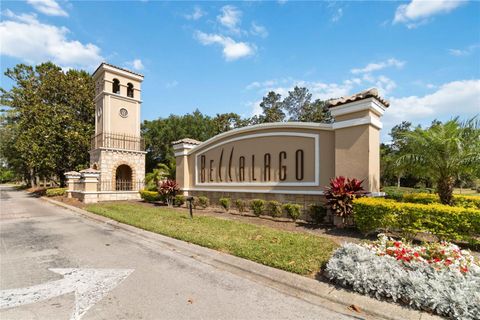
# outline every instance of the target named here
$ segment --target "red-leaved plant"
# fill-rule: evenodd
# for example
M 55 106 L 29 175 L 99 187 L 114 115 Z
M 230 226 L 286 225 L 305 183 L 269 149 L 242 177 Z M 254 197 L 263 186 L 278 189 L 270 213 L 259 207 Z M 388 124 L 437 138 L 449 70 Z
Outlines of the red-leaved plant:
M 353 214 L 353 200 L 365 194 L 365 192 L 362 186 L 363 180 L 344 178 L 346 177 L 340 176 L 335 178 L 330 179 L 330 186 L 325 188 L 326 192 L 327 205 L 334 215 L 341 217 L 344 225 L 346 225 L 346 223 Z
M 169 206 L 173 204 L 173 200 L 175 196 L 179 191 L 179 189 L 178 185 L 175 180 L 164 180 L 159 183 L 158 190 L 159 194 L 164 196 Z

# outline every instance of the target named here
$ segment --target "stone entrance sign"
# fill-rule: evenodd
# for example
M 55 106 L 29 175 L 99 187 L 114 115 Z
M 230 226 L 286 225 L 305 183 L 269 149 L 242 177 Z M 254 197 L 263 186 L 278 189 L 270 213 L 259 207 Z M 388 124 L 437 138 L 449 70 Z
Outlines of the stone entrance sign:
M 187 139 L 173 142 L 177 164 L 176 179 L 184 193 L 190 195 L 206 195 L 215 200 L 220 197 L 274 199 L 283 201 L 316 202 L 331 178 L 340 175 L 365 180 L 364 188 L 374 194 L 379 192 L 380 166 L 379 152 L 381 123 L 380 119 L 389 104 L 378 95 L 377 90 L 372 89 L 352 96 L 329 101 L 329 107 L 335 122 L 330 124 L 292 122 L 263 124 L 232 130 L 214 137 L 204 142 Z

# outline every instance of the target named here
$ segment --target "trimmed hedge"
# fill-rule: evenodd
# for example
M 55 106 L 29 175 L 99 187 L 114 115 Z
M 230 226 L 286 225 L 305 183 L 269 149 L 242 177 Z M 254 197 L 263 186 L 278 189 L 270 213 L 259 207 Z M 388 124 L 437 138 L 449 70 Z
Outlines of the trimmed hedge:
M 424 193 L 405 193 L 398 197 L 391 197 L 396 200 L 404 202 L 413 203 L 427 204 L 440 203 L 440 199 L 438 194 Z M 476 196 L 460 195 L 453 195 L 453 201 L 455 206 L 463 207 L 468 208 L 476 208 L 480 209 L 480 197 Z
M 47 197 L 62 196 L 64 196 L 66 194 L 67 188 L 49 188 L 51 189 L 47 189 L 45 193 Z
M 406 236 L 411 236 L 419 232 L 429 232 L 441 239 L 450 240 L 463 240 L 475 243 L 479 242 L 474 238 L 480 236 L 480 210 L 471 208 L 455 207 L 439 204 L 429 204 L 403 203 L 392 200 L 377 198 L 359 198 L 354 201 L 354 215 L 355 223 L 361 231 L 367 233 L 375 231 L 379 229 L 388 230 L 399 230 Z
M 162 200 L 162 197 L 158 192 L 154 191 L 140 190 L 140 194 L 142 199 L 147 202 L 151 202 L 160 201 Z

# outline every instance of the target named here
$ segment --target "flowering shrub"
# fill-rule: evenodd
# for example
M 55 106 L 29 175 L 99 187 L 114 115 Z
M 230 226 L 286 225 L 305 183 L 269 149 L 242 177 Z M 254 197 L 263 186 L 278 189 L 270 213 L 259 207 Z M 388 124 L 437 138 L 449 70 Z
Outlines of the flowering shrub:
M 163 180 L 159 185 L 159 194 L 165 197 L 166 200 L 168 205 L 171 205 L 176 194 L 178 193 L 179 189 L 178 185 L 175 180 Z
M 347 220 L 353 213 L 353 200 L 362 195 L 364 190 L 361 185 L 364 182 L 359 180 L 346 178 L 342 176 L 340 176 L 330 180 L 330 186 L 326 188 L 326 192 L 325 194 L 327 201 L 328 207 L 332 210 L 333 214 L 342 217 L 343 223 L 345 224 Z
M 360 293 L 372 296 L 380 300 L 389 299 L 407 304 L 412 307 L 456 319 L 480 319 L 480 268 L 468 252 L 459 250 L 458 247 L 445 243 L 436 246 L 416 247 L 382 237 L 376 243 L 361 245 L 347 243 L 335 251 L 326 268 L 326 276 L 338 284 L 348 287 Z
M 397 260 L 407 263 L 413 261 L 430 264 L 436 270 L 444 268 L 456 269 L 464 273 L 468 272 L 470 266 L 475 265 L 474 257 L 466 250 L 462 250 L 456 245 L 448 242 L 432 243 L 428 243 L 423 246 L 415 246 L 411 244 L 392 239 L 380 233 L 378 241 L 363 245 L 367 248 L 381 257 L 387 255 L 393 257 Z

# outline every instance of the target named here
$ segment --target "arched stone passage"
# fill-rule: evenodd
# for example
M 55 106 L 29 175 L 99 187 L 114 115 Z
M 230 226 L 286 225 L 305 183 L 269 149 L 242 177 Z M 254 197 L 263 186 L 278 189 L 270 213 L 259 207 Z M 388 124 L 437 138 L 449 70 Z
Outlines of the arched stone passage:
M 132 190 L 132 168 L 126 164 L 122 164 L 116 168 L 115 177 L 115 190 L 125 191 Z

